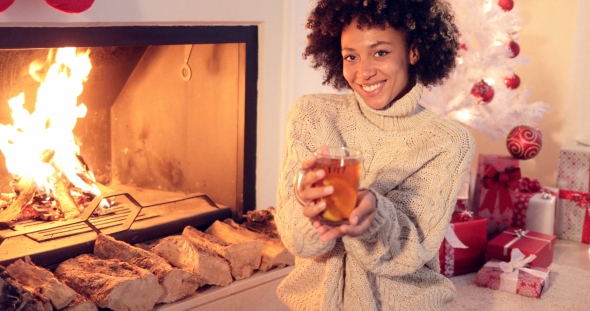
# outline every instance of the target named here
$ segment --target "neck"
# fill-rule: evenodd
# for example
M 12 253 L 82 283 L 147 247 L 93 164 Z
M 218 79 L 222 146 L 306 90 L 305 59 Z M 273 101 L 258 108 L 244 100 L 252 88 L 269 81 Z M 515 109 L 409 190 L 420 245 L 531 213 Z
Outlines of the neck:
M 410 92 L 415 85 L 416 85 L 416 81 L 415 79 L 411 79 L 397 96 L 388 104 L 384 107 L 378 110 L 386 110 L 390 108 L 393 104 Z

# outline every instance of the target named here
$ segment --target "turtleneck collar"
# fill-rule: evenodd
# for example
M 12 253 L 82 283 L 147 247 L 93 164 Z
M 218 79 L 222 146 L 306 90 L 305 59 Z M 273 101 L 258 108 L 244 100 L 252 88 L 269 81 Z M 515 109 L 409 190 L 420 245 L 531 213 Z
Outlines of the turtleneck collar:
M 419 104 L 423 91 L 423 85 L 418 81 L 409 92 L 401 98 L 391 104 L 386 108 L 382 110 L 377 110 L 369 107 L 358 93 L 353 92 L 359 104 L 360 109 L 364 116 L 374 125 L 384 130 L 404 131 L 413 128 L 424 119 L 430 116 L 425 112 L 425 109 Z

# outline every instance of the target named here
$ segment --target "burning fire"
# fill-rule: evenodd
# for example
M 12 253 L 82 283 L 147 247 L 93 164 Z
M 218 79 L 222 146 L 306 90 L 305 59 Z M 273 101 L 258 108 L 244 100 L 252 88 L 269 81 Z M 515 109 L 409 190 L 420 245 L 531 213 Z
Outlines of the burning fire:
M 10 99 L 7 103 L 12 111 L 13 125 L 0 124 L 0 149 L 5 156 L 7 169 L 18 183 L 29 181 L 35 185 L 35 196 L 42 194 L 48 197 L 56 197 L 56 185 L 66 180 L 70 194 L 74 194 L 73 188 L 82 193 L 96 195 L 100 194 L 95 178 L 80 156 L 80 150 L 72 133 L 78 118 L 86 117 L 87 107 L 83 104 L 78 105 L 77 99 L 83 90 L 83 83 L 86 81 L 92 67 L 89 56 L 89 50 L 81 51 L 70 47 L 50 50 L 46 63 L 34 62 L 30 65 L 29 74 L 40 83 L 37 93 L 37 99 L 33 113 L 24 108 L 25 100 L 24 92 Z M 19 196 L 22 194 L 17 187 L 16 191 Z

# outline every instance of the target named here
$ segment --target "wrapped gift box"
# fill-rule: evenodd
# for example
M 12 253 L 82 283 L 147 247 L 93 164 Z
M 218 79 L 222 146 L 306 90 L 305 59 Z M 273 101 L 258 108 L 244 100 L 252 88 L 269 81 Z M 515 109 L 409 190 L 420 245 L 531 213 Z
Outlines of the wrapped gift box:
M 477 271 L 482 267 L 485 262 L 485 257 L 487 237 L 487 219 L 474 215 L 469 212 L 455 212 L 452 217 L 449 229 L 453 231 L 455 236 L 466 248 L 454 247 L 453 237 L 449 238 L 446 235 L 439 251 L 439 257 L 441 269 L 441 273 L 447 277 L 469 273 Z
M 556 238 L 555 236 L 531 231 L 514 228 L 509 228 L 488 242 L 486 249 L 486 261 L 493 259 L 504 261 L 509 261 L 512 249 L 518 249 L 528 256 L 533 254 L 536 255 L 536 259 L 529 263 L 533 267 L 539 267 L 546 268 L 552 263 Z
M 525 267 L 516 269 L 512 272 L 505 272 L 500 265 L 500 261 L 488 261 L 478 272 L 476 283 L 479 286 L 535 298 L 540 298 L 542 294 L 546 291 L 549 285 L 549 280 L 550 270 L 544 268 L 532 267 Z
M 590 147 L 578 146 L 573 147 L 562 148 L 559 155 L 558 178 L 557 185 L 559 189 L 559 198 L 556 215 L 556 234 L 558 238 L 576 241 L 590 244 Z
M 550 235 L 554 235 L 556 205 L 558 189 L 551 187 L 542 187 L 535 181 L 531 181 L 524 177 L 521 181 L 520 191 L 515 194 L 515 199 L 514 204 L 515 208 L 513 218 L 512 227 L 546 234 Z
M 488 237 L 492 238 L 511 226 L 513 220 L 515 195 L 521 178 L 518 160 L 512 157 L 487 154 L 480 154 L 478 160 L 477 170 L 474 188 L 473 199 L 473 206 L 479 216 L 488 219 Z

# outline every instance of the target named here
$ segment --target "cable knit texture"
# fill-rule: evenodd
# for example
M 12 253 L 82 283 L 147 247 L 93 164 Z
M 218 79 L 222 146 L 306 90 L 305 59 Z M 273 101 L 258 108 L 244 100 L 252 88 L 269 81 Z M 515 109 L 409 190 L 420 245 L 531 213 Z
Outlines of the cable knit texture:
M 276 291 L 279 299 L 292 310 L 444 310 L 446 302 L 455 298 L 455 288 L 449 280 L 439 273 L 438 251 L 451 217 L 461 182 L 468 170 L 475 148 L 473 137 L 461 126 L 443 119 L 419 105 L 423 86 L 418 83 L 403 97 L 384 110 L 375 110 L 367 106 L 358 94 L 337 95 L 323 94 L 303 96 L 294 103 L 289 114 L 286 149 L 282 164 L 277 200 L 277 224 L 283 243 L 296 257 L 295 268 L 282 282 Z M 368 231 L 359 237 L 346 237 L 325 243 L 319 242 L 319 237 L 308 219 L 302 215 L 301 206 L 294 198 L 292 185 L 294 176 L 299 170 L 304 159 L 322 145 L 345 146 L 360 149 L 364 154 L 361 187 L 371 190 L 377 197 L 377 210 L 375 219 Z

